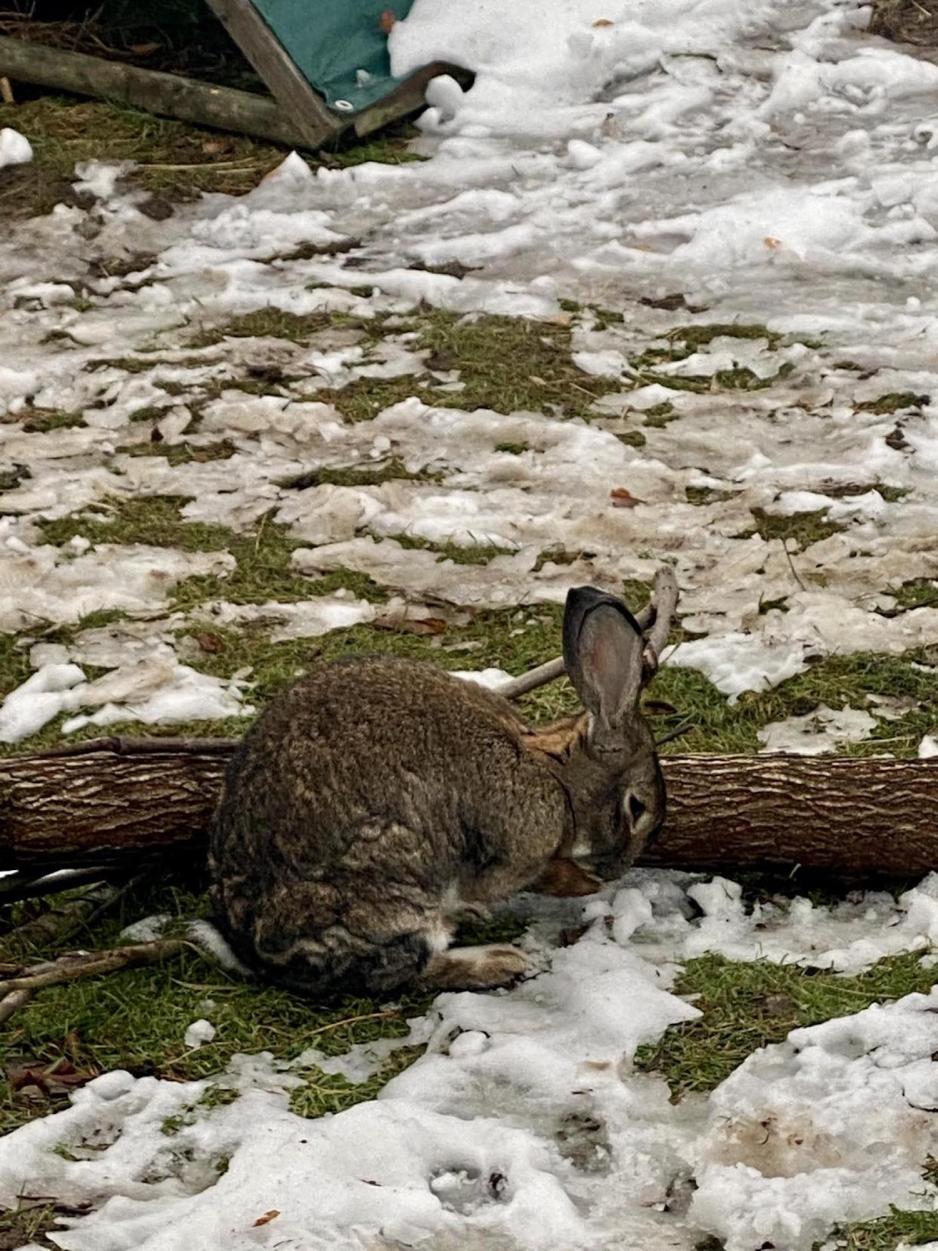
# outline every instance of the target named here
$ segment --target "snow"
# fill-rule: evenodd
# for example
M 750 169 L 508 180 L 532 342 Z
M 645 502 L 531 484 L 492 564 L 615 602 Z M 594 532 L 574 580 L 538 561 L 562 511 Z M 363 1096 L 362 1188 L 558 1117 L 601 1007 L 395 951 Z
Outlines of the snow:
M 206 1019 L 199 1019 L 188 1026 L 184 1034 L 184 1045 L 190 1049 L 197 1049 L 203 1045 L 212 1041 L 216 1034 L 216 1027 Z
M 9 127 L 0 128 L 0 168 L 15 165 L 29 163 L 33 157 L 33 151 L 31 145 L 24 135 Z
M 820 658 L 872 651 L 897 656 L 938 646 L 938 607 L 901 611 L 900 586 L 938 580 L 938 302 L 938 122 L 931 111 L 938 67 L 865 34 L 868 9 L 852 1 L 481 0 L 473 6 L 418 0 L 390 38 L 395 73 L 444 57 L 476 72 L 468 92 L 448 78 L 430 84 L 416 163 L 316 171 L 293 153 L 243 198 L 209 194 L 158 223 L 143 215 L 126 166 L 90 161 L 75 171 L 75 187 L 95 202 L 10 226 L 0 250 L 0 472 L 11 477 L 0 522 L 0 630 L 19 636 L 34 673 L 0 707 L 0 742 L 22 743 L 64 714 L 63 733 L 135 719 L 148 725 L 249 715 L 250 673 L 222 681 L 202 672 L 201 632 L 254 628 L 275 644 L 385 619 L 467 621 L 480 610 L 514 609 L 520 629 L 574 585 L 649 581 L 664 558 L 676 569 L 687 637 L 666 660 L 702 672 L 730 702 L 779 685 Z M 440 996 L 404 1039 L 361 1045 L 344 1057 L 235 1057 L 222 1079 L 241 1093 L 229 1106 L 195 1109 L 205 1086 L 106 1073 L 75 1094 L 71 1108 L 0 1139 L 0 1200 L 13 1203 L 25 1187 L 94 1209 L 54 1236 L 65 1251 L 365 1247 L 689 1251 L 709 1232 L 731 1251 L 808 1248 L 841 1222 L 937 1201 L 920 1167 L 933 1154 L 938 1001 L 915 996 L 802 1031 L 749 1057 L 714 1093 L 672 1104 L 663 1080 L 634 1070 L 634 1050 L 698 1011 L 672 992 L 679 964 L 707 952 L 853 974 L 899 952 L 933 963 L 938 945 L 938 877 L 900 895 L 866 891 L 825 907 L 805 898 L 748 900 L 737 882 L 639 871 L 588 902 L 517 901 L 537 976 L 504 994 Z M 516 315 L 571 329 L 571 359 L 586 382 L 611 381 L 585 419 L 472 408 L 458 364 L 427 362 L 412 323 L 419 303 L 459 315 Z M 139 543 L 48 542 L 42 524 L 76 516 L 102 521 L 123 501 L 179 496 L 182 519 L 250 532 L 271 514 L 296 542 L 293 571 L 315 578 L 342 568 L 368 576 L 390 597 L 381 605 L 347 592 L 247 605 L 223 597 L 232 556 Z M 830 751 L 865 739 L 912 708 L 886 691 L 863 707 L 829 706 L 756 728 L 765 750 Z M 365 1082 L 397 1046 L 427 1044 L 427 1053 L 372 1101 L 318 1122 L 299 1119 L 286 1106 L 305 1065 Z M 263 308 L 348 315 L 296 342 L 238 335 L 193 348 L 193 337 Z M 330 393 L 366 379 L 411 379 L 412 395 L 360 422 L 343 419 Z M 841 528 L 818 542 L 766 540 L 752 530 L 754 508 L 774 517 L 816 512 Z M 183 611 L 175 592 L 188 577 L 219 579 L 219 598 Z M 411 539 L 504 553 L 467 565 L 407 545 Z M 313 473 L 364 469 L 361 485 L 291 485 Z M 669 359 L 676 331 L 714 326 L 683 360 Z M 31 155 L 22 135 L 0 131 L 0 166 Z M 214 930 L 197 921 L 190 938 L 236 968 Z M 203 1005 L 182 1043 L 209 1046 L 212 1008 Z M 43 410 L 74 415 L 76 424 L 43 431 L 33 423 Z M 501 669 L 472 670 L 468 651 L 458 676 L 497 686 Z M 728 389 L 720 376 L 748 368 L 760 386 Z M 92 611 L 122 613 L 110 626 L 79 627 Z M 609 493 L 623 488 L 642 503 L 614 509 Z M 181 440 L 206 457 L 172 463 Z M 922 760 L 938 752 L 931 732 L 916 742 Z M 440 408 L 432 380 L 465 408 Z M 136 937 L 161 933 L 161 918 L 147 918 Z M 889 412 L 882 395 L 920 397 Z M 408 476 L 379 481 L 393 460 Z M 588 930 L 564 947 L 561 927 Z
M 415 1245 L 438 1248 L 691 1250 L 709 1232 L 731 1251 L 754 1251 L 765 1244 L 806 1251 L 839 1221 L 868 1218 L 889 1208 L 931 1206 L 937 1197 L 921 1175 L 922 1162 L 937 1146 L 932 1110 L 938 1095 L 938 994 L 916 995 L 790 1034 L 787 1040 L 756 1052 L 710 1094 L 672 1103 L 663 1079 L 634 1070 L 634 1050 L 676 1022 L 695 1020 L 699 1010 L 673 993 L 674 973 L 691 951 L 730 951 L 733 958 L 751 958 L 754 946 L 767 941 L 773 958 L 858 970 L 887 952 L 938 944 L 938 874 L 896 902 L 889 895 L 857 897 L 829 909 L 780 900 L 746 906 L 737 884 L 685 874 L 633 870 L 621 884 L 588 901 L 518 900 L 529 923 L 523 942 L 540 973 L 507 993 L 444 993 L 403 1038 L 356 1045 L 346 1056 L 325 1057 L 312 1047 L 290 1061 L 237 1055 L 217 1080 L 179 1083 L 109 1072 L 73 1093 L 71 1108 L 27 1124 L 0 1141 L 0 1203 L 33 1192 L 92 1207 L 88 1215 L 64 1219 L 52 1239 L 66 1251 L 180 1251 L 187 1246 L 244 1251 L 271 1235 L 281 1247 L 310 1248 Z M 427 1050 L 372 1100 L 319 1120 L 305 1120 L 288 1111 L 288 1100 L 312 1065 L 362 1083 L 395 1048 L 420 1044 Z M 208 1107 L 198 1102 L 213 1081 L 238 1092 L 234 1102 Z M 187 1048 L 211 1042 L 215 1029 L 206 1017 L 186 1029 Z M 559 929 L 574 924 L 587 929 L 572 945 L 558 946 Z

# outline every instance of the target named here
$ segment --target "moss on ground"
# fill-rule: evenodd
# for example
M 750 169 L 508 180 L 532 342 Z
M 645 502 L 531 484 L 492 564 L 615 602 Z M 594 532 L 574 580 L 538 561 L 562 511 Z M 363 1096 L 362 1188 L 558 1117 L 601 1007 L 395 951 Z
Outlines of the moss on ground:
M 920 578 L 907 581 L 901 584 L 893 593 L 899 609 L 904 611 L 916 608 L 927 607 L 933 608 L 938 607 L 938 580 Z
M 751 510 L 755 525 L 737 537 L 746 538 L 757 533 L 765 540 L 793 541 L 801 550 L 846 529 L 845 525 L 827 519 L 827 510 L 823 509 L 787 514 L 768 513 L 763 508 L 755 508 Z
M 860 405 L 863 410 L 879 415 L 890 415 L 902 410 L 914 408 L 920 408 L 930 403 L 930 396 L 926 394 L 918 394 L 910 392 L 897 392 L 895 393 L 887 393 L 873 401 Z
M 710 1091 L 727 1078 L 749 1055 L 762 1046 L 783 1041 L 791 1030 L 858 1012 L 874 1003 L 897 999 L 913 992 L 928 993 L 935 979 L 933 970 L 921 967 L 921 953 L 910 953 L 883 959 L 866 972 L 850 977 L 769 962 L 734 963 L 718 955 L 706 955 L 687 962 L 676 986 L 677 994 L 698 996 L 693 1003 L 704 1015 L 695 1021 L 670 1027 L 658 1042 L 639 1048 L 635 1063 L 641 1070 L 658 1072 L 667 1080 L 675 1100 L 693 1091 Z
M 0 212 L 7 221 L 49 212 L 58 203 L 81 203 L 72 186 L 76 163 L 92 160 L 137 163 L 127 180 L 169 204 L 190 199 L 205 191 L 239 195 L 252 190 L 266 173 L 284 159 L 287 148 L 155 116 L 114 103 L 80 100 L 60 95 L 44 94 L 12 105 L 0 104 L 0 127 L 10 126 L 24 133 L 34 148 L 33 162 L 6 170 L 0 196 Z M 326 152 L 306 161 L 311 167 L 352 165 L 371 160 L 395 164 L 416 158 L 406 149 L 412 130 L 400 127 L 365 144 Z

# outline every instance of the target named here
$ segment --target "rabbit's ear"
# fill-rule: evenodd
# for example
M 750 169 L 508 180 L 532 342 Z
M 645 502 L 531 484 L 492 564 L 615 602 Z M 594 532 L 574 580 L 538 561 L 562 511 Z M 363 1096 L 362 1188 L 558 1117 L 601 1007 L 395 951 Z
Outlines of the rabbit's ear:
M 566 670 L 585 708 L 596 717 L 601 730 L 615 730 L 636 714 L 643 681 L 643 656 L 644 642 L 639 625 L 624 605 L 613 597 L 589 586 L 568 591 L 563 627 L 563 650 Z

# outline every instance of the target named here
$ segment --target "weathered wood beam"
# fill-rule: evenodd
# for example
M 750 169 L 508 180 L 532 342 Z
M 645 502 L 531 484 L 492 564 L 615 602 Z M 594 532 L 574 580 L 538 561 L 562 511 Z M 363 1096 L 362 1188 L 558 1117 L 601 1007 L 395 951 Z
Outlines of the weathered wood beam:
M 847 883 L 922 876 L 938 865 L 938 761 L 832 757 L 686 755 L 663 760 L 669 794 L 669 817 L 666 829 L 643 863 L 685 869 L 822 873 Z M 129 863 L 151 856 L 176 856 L 189 863 L 201 864 L 208 820 L 217 797 L 223 770 L 236 745 L 233 741 L 111 738 L 0 760 L 0 868 L 27 871 Z
M 327 114 L 326 120 L 286 109 L 273 98 L 158 71 L 142 69 L 118 62 L 0 35 L 0 77 L 97 98 L 117 101 L 152 113 L 289 145 L 314 149 L 336 138 L 347 126 L 349 121 Z
M 206 0 L 209 6 L 274 96 L 284 117 L 289 119 L 303 139 L 303 145 L 315 149 L 345 129 L 349 120 L 332 113 L 323 100 L 307 81 L 250 0 Z M 315 6 L 310 6 L 309 20 L 315 23 Z

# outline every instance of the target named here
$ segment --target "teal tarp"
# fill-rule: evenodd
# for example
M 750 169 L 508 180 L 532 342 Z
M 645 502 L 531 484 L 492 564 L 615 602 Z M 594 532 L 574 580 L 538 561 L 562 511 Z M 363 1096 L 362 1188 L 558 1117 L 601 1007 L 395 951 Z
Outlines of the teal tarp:
M 414 0 L 254 0 L 254 5 L 309 83 L 338 114 L 356 112 L 382 99 L 396 87 L 400 80 L 391 77 L 386 34 L 380 29 L 379 20 L 382 12 L 390 8 L 399 20 L 406 16 Z

